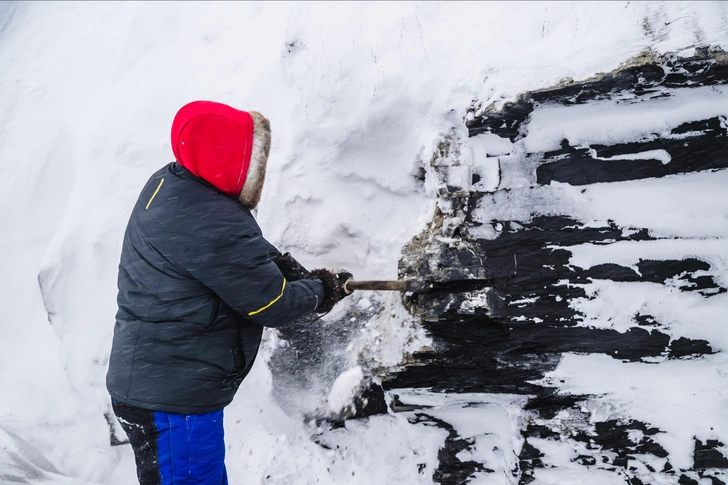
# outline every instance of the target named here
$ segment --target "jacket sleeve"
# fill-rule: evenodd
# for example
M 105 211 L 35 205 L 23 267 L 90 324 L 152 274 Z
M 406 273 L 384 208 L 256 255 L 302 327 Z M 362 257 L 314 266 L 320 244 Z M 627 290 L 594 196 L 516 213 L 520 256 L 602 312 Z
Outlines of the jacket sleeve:
M 231 230 L 222 236 L 202 258 L 193 276 L 215 293 L 236 312 L 254 323 L 269 327 L 277 327 L 285 325 L 313 311 L 323 300 L 324 292 L 322 282 L 317 279 L 308 279 L 290 282 L 286 280 L 272 259 L 281 254 L 260 233 L 254 232 Z

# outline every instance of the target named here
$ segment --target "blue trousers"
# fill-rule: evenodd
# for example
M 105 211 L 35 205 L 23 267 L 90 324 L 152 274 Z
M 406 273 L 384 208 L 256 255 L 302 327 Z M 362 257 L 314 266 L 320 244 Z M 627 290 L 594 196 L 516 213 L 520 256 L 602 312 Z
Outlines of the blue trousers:
M 147 410 L 128 405 L 112 400 L 113 410 L 127 435 L 134 452 L 140 485 L 228 485 L 227 475 L 224 463 L 225 452 L 222 410 L 201 414 L 178 414 Z

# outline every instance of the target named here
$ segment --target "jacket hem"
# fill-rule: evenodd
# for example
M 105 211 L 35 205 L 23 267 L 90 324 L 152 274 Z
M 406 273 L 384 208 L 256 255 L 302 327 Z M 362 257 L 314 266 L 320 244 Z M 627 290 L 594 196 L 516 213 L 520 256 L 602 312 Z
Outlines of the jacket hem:
M 111 390 L 107 389 L 112 398 L 121 403 L 131 406 L 153 411 L 159 411 L 180 414 L 201 414 L 220 410 L 229 405 L 232 399 L 217 403 L 201 406 L 179 405 L 163 403 L 149 402 L 124 396 Z

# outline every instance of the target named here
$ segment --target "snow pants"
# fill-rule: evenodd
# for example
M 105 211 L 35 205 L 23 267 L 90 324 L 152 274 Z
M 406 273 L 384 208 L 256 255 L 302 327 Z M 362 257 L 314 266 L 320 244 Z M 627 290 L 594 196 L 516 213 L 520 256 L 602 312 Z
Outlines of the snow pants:
M 112 407 L 133 448 L 140 485 L 227 485 L 228 481 L 224 461 L 225 452 L 222 410 L 201 414 L 178 414 L 147 410 L 128 405 L 112 400 Z

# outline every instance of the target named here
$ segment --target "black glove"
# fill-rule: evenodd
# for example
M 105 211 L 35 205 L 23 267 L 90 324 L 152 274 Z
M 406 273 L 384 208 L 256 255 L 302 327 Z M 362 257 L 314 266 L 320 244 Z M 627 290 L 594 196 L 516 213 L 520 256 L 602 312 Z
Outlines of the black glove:
M 334 272 L 336 278 L 339 285 L 339 300 L 343 299 L 344 297 L 348 296 L 354 292 L 352 291 L 347 291 L 345 284 L 347 281 L 353 278 L 352 274 L 344 270 L 339 270 Z
M 324 299 L 315 310 L 318 313 L 324 314 L 329 312 L 338 301 L 351 294 L 353 292 L 347 292 L 344 287 L 345 282 L 352 278 L 352 274 L 343 270 L 332 271 L 324 269 L 317 269 L 310 272 L 309 278 L 314 277 L 320 279 L 323 284 L 324 290 Z
M 292 257 L 290 253 L 287 252 L 273 259 L 273 263 L 277 266 L 285 278 L 289 281 L 294 281 L 307 278 L 311 273 Z

